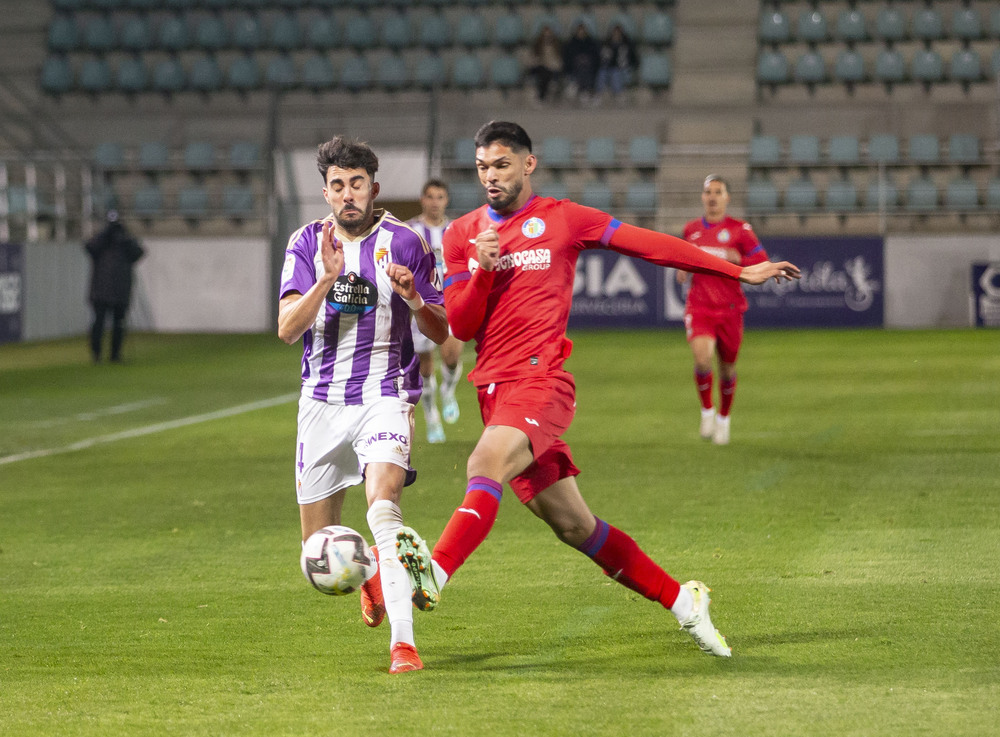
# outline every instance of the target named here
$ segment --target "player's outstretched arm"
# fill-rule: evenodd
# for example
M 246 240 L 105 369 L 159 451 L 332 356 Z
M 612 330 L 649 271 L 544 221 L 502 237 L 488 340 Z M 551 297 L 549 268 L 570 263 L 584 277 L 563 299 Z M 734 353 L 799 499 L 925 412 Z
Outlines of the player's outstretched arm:
M 765 282 L 772 278 L 776 281 L 799 279 L 801 276 L 799 268 L 787 261 L 776 262 L 765 261 L 742 268 L 739 278 L 741 282 L 757 285 Z

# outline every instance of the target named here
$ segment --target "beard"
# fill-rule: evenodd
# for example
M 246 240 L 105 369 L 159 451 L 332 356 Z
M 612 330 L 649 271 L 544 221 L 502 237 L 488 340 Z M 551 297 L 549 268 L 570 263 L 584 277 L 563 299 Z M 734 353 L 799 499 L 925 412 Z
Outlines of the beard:
M 519 197 L 523 189 L 523 184 L 519 181 L 510 185 L 509 189 L 501 189 L 501 194 L 493 197 L 487 195 L 486 201 L 492 209 L 498 212 L 502 212 L 511 206 Z
M 340 212 L 335 214 L 335 219 L 341 230 L 352 236 L 357 236 L 364 232 L 371 224 L 373 208 L 370 204 L 364 213 L 362 211 L 352 206 L 345 206 Z M 352 219 L 346 219 L 345 216 L 350 216 Z

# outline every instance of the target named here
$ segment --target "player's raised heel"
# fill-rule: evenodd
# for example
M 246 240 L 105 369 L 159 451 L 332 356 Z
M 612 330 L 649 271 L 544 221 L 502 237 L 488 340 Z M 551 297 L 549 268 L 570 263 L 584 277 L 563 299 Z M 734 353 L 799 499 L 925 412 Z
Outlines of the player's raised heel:
M 363 622 L 370 627 L 377 627 L 384 619 L 386 612 L 382 590 L 380 573 L 377 568 L 378 562 L 378 554 L 377 547 L 373 545 L 369 550 L 376 563 L 376 573 L 360 586 L 360 598 Z
M 434 577 L 431 554 L 425 542 L 413 529 L 405 526 L 397 533 L 397 557 L 404 567 L 410 579 L 413 605 L 419 610 L 428 611 L 435 608 L 439 602 L 440 592 Z
M 722 657 L 731 657 L 731 650 L 722 634 L 714 627 L 709 616 L 710 590 L 703 582 L 691 580 L 681 586 L 691 593 L 693 600 L 693 605 L 691 613 L 686 620 L 680 623 L 681 627 L 689 633 L 698 645 L 701 650 L 712 655 Z

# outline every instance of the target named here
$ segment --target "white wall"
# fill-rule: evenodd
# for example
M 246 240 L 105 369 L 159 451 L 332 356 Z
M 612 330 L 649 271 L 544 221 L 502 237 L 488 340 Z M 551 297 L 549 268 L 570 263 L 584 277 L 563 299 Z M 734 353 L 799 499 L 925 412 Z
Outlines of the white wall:
M 1000 261 L 1000 235 L 893 235 L 885 238 L 885 326 L 898 328 L 953 327 L 970 326 L 970 307 L 971 263 L 978 261 Z

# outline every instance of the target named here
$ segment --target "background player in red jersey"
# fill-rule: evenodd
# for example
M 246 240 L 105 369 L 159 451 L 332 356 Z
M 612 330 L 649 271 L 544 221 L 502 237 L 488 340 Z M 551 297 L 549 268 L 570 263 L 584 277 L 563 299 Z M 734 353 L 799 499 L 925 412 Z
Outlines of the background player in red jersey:
M 728 444 L 730 436 L 730 413 L 737 381 L 736 362 L 743 335 L 743 315 L 748 305 L 739 282 L 706 274 L 690 274 L 678 270 L 677 281 L 683 284 L 690 280 L 684 319 L 687 338 L 694 357 L 694 379 L 702 405 L 700 429 L 701 437 L 720 445 Z M 702 190 L 703 216 L 686 224 L 683 238 L 706 251 L 737 265 L 747 266 L 766 261 L 768 257 L 749 224 L 726 215 L 729 198 L 728 184 L 720 175 L 711 174 L 705 179 Z M 713 405 L 713 361 L 718 355 L 720 398 L 718 414 Z
M 576 412 L 573 376 L 562 367 L 573 346 L 565 336 L 577 258 L 582 249 L 605 248 L 663 265 L 758 283 L 799 277 L 797 266 L 766 261 L 744 269 L 702 251 L 681 239 L 618 222 L 606 213 L 568 201 L 535 196 L 530 178 L 537 165 L 528 134 L 516 123 L 490 122 L 476 132 L 476 165 L 488 204 L 454 221 L 444 235 L 446 309 L 454 335 L 461 340 L 476 340 L 477 361 L 469 377 L 476 386 L 485 429 L 467 462 L 467 493 L 431 553 L 422 539 L 407 527 L 397 534 L 397 551 L 411 578 L 414 605 L 424 610 L 436 607 L 442 587 L 488 534 L 497 516 L 503 483 L 508 483 L 525 506 L 549 525 L 559 539 L 592 558 L 611 578 L 670 609 L 703 650 L 717 656 L 730 656 L 731 650 L 710 621 L 708 588 L 697 580 L 681 585 L 643 552 L 633 538 L 592 514 L 574 481 L 579 471 L 562 436 Z

